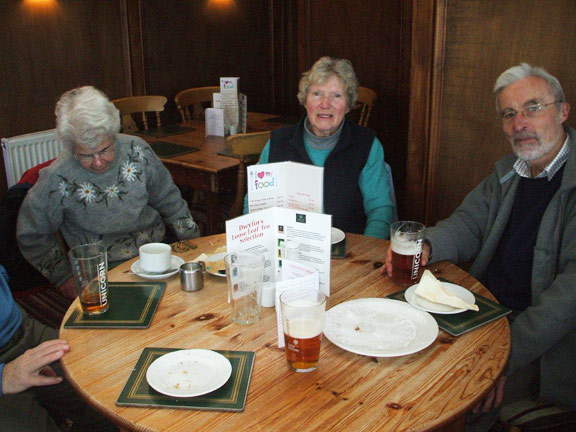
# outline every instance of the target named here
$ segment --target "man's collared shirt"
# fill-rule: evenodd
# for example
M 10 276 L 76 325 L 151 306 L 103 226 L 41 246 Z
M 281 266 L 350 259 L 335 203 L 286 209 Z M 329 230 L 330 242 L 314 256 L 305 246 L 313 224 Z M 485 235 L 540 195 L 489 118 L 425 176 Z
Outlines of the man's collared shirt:
M 550 181 L 556 173 L 563 165 L 567 159 L 567 155 L 569 151 L 569 136 L 567 136 L 562 147 L 554 159 L 549 163 L 545 169 L 534 178 L 541 178 L 546 177 Z M 530 162 L 519 159 L 518 158 L 513 167 L 519 176 L 526 178 L 532 178 L 530 166 Z

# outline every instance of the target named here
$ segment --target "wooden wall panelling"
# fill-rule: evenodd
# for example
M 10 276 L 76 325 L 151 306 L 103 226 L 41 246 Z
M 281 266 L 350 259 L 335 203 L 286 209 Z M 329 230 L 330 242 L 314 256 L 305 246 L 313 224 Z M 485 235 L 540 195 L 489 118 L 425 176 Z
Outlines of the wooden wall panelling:
M 512 150 L 501 132 L 501 125 L 495 111 L 495 102 L 492 92 L 494 82 L 501 72 L 523 61 L 545 67 L 561 81 L 569 101 L 576 93 L 576 83 L 572 78 L 576 62 L 576 33 L 567 30 L 573 27 L 573 18 L 576 14 L 576 3 L 572 0 L 552 0 L 548 2 L 521 0 L 487 2 L 480 0 L 446 0 L 437 2 L 436 36 L 432 76 L 433 82 L 429 90 L 431 123 L 428 129 L 427 182 L 425 219 L 429 225 L 451 214 L 470 190 L 493 171 L 493 163 Z M 410 145 L 412 149 L 421 144 L 413 135 Z M 411 123 L 417 120 L 417 111 L 411 114 Z M 421 166 L 411 163 L 410 170 L 416 170 Z
M 271 17 L 270 28 L 271 39 L 270 44 L 270 56 L 272 60 L 271 69 L 271 77 L 274 89 L 271 95 L 272 109 L 273 113 L 288 115 L 297 115 L 299 111 L 299 104 L 294 96 L 297 92 L 297 86 L 292 78 L 299 75 L 298 63 L 299 51 L 301 46 L 299 13 L 301 0 L 270 0 Z
M 148 0 L 142 3 L 142 33 L 143 37 L 146 89 L 149 94 L 161 94 L 170 98 L 164 114 L 168 122 L 176 122 L 180 118 L 172 98 L 181 90 L 192 87 L 219 85 L 219 78 L 225 76 L 240 77 L 240 90 L 248 96 L 248 108 L 253 111 L 268 112 L 273 110 L 271 94 L 275 91 L 271 72 L 270 43 L 270 21 L 272 16 L 270 0 L 237 0 L 226 2 L 205 1 L 167 2 L 163 0 Z
M 410 103 L 407 153 L 407 168 L 405 194 L 403 203 L 405 210 L 404 216 L 400 215 L 402 219 L 414 220 L 426 222 L 426 206 L 428 170 L 429 165 L 430 133 L 430 113 L 432 109 L 432 90 L 434 59 L 434 44 L 430 43 L 435 37 L 435 11 L 436 5 L 434 0 L 413 0 L 412 29 L 410 91 Z

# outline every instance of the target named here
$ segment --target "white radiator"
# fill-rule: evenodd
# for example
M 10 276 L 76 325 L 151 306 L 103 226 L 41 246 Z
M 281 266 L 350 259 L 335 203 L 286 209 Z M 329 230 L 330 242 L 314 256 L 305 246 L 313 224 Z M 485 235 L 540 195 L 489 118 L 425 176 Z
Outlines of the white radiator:
M 2 139 L 2 147 L 8 187 L 10 187 L 19 181 L 23 173 L 27 170 L 41 163 L 57 157 L 63 148 L 63 145 L 56 140 L 54 133 L 55 129 L 44 131 Z

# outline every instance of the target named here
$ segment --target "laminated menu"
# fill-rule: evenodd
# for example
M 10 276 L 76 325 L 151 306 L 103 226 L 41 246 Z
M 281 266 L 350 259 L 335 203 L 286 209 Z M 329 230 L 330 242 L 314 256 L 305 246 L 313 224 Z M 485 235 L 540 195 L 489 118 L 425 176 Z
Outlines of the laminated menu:
M 297 261 L 318 271 L 319 289 L 327 295 L 330 295 L 331 223 L 331 215 L 277 207 L 273 207 L 241 216 L 226 222 L 226 230 L 227 252 L 246 251 L 261 253 L 265 256 L 264 284 L 276 284 L 278 274 L 282 270 L 284 243 L 289 241 L 297 244 Z
M 247 171 L 248 208 L 250 213 L 275 206 L 319 213 L 323 213 L 323 167 L 293 162 L 278 162 L 276 163 L 263 164 L 248 166 Z

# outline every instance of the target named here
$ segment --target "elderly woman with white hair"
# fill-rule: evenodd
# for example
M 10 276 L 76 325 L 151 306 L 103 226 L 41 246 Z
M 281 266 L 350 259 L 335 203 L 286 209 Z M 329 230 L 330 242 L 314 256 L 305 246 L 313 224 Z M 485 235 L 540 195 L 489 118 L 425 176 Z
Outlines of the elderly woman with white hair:
M 385 167 L 383 146 L 373 132 L 346 119 L 346 114 L 355 106 L 358 94 L 359 85 L 350 60 L 322 57 L 303 76 L 299 84 L 298 100 L 306 109 L 307 115 L 296 125 L 272 131 L 271 136 L 260 157 L 259 164 L 290 161 L 324 167 L 324 212 L 332 215 L 332 225 L 346 232 L 357 233 L 380 238 L 390 238 L 390 225 L 395 215 L 395 208 Z
M 18 243 L 24 257 L 67 296 L 73 298 L 76 294 L 69 263 L 54 234 L 59 230 L 69 247 L 98 242 L 106 246 L 109 262 L 120 261 L 136 256 L 141 245 L 151 242 L 160 242 L 166 239 L 166 224 L 179 239 L 198 237 L 199 231 L 179 190 L 174 184 L 168 171 L 147 143 L 138 137 L 120 134 L 120 117 L 117 109 L 102 92 L 89 85 L 64 92 L 56 106 L 56 135 L 66 148 L 50 166 L 41 170 L 39 180 L 30 190 L 20 209 L 17 230 Z

